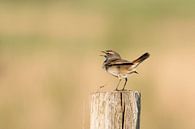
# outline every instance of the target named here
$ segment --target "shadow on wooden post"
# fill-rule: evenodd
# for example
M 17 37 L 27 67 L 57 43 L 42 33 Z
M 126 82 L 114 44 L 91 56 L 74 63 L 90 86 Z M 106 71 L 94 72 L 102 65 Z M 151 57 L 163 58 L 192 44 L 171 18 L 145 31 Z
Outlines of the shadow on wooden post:
M 92 94 L 91 97 L 91 104 L 90 123 L 90 129 L 140 129 L 140 120 L 141 100 L 141 94 L 137 91 L 112 91 L 108 92 L 97 92 Z

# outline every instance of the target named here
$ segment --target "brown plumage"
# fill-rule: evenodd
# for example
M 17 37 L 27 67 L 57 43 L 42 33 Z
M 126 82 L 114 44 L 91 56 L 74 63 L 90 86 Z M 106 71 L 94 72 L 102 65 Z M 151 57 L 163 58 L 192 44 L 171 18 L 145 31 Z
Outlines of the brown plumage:
M 149 57 L 150 56 L 149 53 L 145 52 L 147 53 L 145 53 L 141 56 L 135 60 L 131 62 L 134 64 L 137 64 L 135 63 L 139 64 Z
M 138 65 L 149 57 L 149 53 L 144 53 L 143 55 L 136 59 L 131 62 L 127 60 L 121 58 L 120 54 L 119 54 L 116 52 L 112 50 L 105 50 L 107 51 L 103 51 L 101 52 L 105 54 L 104 55 L 100 55 L 105 57 L 105 61 L 103 63 L 103 67 L 107 72 L 116 77 L 119 78 L 119 83 L 117 85 L 116 90 L 118 90 L 118 87 L 122 79 L 125 79 L 125 83 L 122 90 L 124 90 L 125 86 L 127 82 L 127 78 L 128 74 L 137 73 L 136 68 Z

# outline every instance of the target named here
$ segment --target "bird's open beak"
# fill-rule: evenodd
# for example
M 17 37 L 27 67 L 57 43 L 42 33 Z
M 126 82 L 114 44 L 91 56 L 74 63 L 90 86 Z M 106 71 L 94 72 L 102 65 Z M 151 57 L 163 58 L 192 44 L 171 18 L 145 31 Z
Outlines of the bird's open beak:
M 104 51 L 99 51 L 104 54 L 98 55 L 100 56 L 104 56 L 105 57 L 106 56 L 106 52 Z

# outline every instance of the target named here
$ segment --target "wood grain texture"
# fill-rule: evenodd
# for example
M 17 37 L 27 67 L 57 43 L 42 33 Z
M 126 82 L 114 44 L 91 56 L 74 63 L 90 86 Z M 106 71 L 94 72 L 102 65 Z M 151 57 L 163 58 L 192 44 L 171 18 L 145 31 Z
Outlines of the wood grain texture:
M 141 100 L 141 94 L 137 91 L 113 91 L 109 92 L 97 92 L 92 94 L 91 97 L 91 104 L 90 123 L 90 129 L 140 129 L 140 120 Z

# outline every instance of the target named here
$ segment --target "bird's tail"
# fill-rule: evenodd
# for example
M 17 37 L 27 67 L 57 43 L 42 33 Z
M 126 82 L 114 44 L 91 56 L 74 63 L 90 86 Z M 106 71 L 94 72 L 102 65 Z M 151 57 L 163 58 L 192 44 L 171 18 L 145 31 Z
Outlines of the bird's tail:
M 147 53 L 145 53 L 141 56 L 133 61 L 131 62 L 137 66 L 142 62 L 147 59 L 150 55 L 150 54 L 146 52 Z

